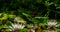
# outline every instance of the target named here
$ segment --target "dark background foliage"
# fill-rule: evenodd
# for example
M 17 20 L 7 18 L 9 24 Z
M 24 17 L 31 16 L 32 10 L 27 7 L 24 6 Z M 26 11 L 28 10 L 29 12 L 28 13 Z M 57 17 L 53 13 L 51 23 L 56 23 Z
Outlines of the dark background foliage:
M 27 16 L 23 16 L 22 13 L 25 13 L 31 16 L 32 18 L 37 16 L 41 16 L 45 17 L 45 16 L 50 18 L 48 19 L 55 19 L 60 20 L 60 0 L 0 0 L 0 12 L 3 13 L 1 12 L 11 13 L 11 10 L 14 14 L 22 16 L 24 19 L 28 21 L 26 17 Z

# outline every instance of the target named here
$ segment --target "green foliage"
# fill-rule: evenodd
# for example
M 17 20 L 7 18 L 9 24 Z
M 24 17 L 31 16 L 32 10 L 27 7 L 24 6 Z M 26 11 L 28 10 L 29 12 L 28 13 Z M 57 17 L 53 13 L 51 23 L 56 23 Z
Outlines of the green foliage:
M 29 32 L 29 30 L 25 28 L 21 30 L 19 31 L 21 32 Z
M 59 4 L 60 3 L 59 0 L 10 0 L 8 1 L 8 0 L 5 1 L 4 0 L 0 0 L 0 1 L 2 4 L 1 4 L 1 7 L 0 7 L 1 9 L 0 10 L 1 10 L 1 12 L 5 12 L 6 11 L 7 12 L 7 11 L 10 12 L 10 11 L 16 11 L 17 14 L 20 14 L 20 12 L 24 12 L 29 14 L 32 15 L 32 12 L 34 12 L 34 11 L 38 11 L 38 13 L 41 13 L 39 14 L 40 15 L 40 14 L 44 16 L 46 14 L 46 12 L 50 13 L 50 12 L 48 12 L 48 11 L 51 11 L 54 12 L 55 14 L 57 14 L 56 16 L 56 18 L 58 18 L 57 15 L 60 16 L 60 15 L 58 15 L 58 14 L 60 14 L 59 10 L 58 9 L 60 9 L 59 7 L 60 7 L 60 4 Z M 49 14 L 47 17 L 49 16 L 50 17 L 49 15 L 51 14 Z M 2 2 L 4 2 L 3 4 Z M 48 9 L 46 10 L 46 8 Z M 55 15 L 54 18 L 55 18 Z M 56 8 L 58 8 L 56 9 Z M 22 11 L 22 10 L 24 10 Z M 47 11 L 45 12 L 45 11 Z M 42 4 L 43 4 L 43 5 Z M 41 7 L 40 7 L 41 6 Z M 44 8 L 45 7 L 45 8 Z M 2 11 L 3 10 L 3 11 Z M 17 11 L 16 10 L 17 10 Z M 57 11 L 57 12 L 56 12 Z M 29 13 L 28 13 L 29 12 Z M 42 14 L 41 14 L 42 13 Z M 44 13 L 45 13 L 45 14 Z M 53 17 L 53 16 L 52 17 Z
M 57 20 L 60 21 L 60 11 L 59 10 L 60 10 L 60 0 L 0 0 L 0 13 L 3 13 L 2 17 L 0 17 L 0 25 L 2 25 L 4 23 L 4 24 L 8 24 L 8 22 L 11 24 L 10 22 L 13 22 L 13 19 L 17 16 L 21 17 L 23 19 L 28 22 L 27 23 L 31 24 L 32 23 L 32 24 L 38 24 L 40 26 L 41 24 L 40 23 L 46 23 L 48 19 L 55 19 Z M 35 17 L 48 17 L 48 18 L 35 18 Z M 0 30 L 2 28 L 2 26 L 0 26 Z M 36 13 L 35 13 L 36 10 Z M 12 11 L 14 11 L 12 12 Z M 9 21 L 11 21 L 9 22 Z M 44 25 L 44 24 L 43 24 Z M 25 31 L 25 30 L 24 31 Z

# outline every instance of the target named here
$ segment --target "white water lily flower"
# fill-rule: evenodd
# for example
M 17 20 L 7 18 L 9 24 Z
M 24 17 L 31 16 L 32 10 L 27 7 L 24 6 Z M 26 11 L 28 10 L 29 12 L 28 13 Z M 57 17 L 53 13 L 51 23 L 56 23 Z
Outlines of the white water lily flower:
M 15 22 L 23 24 L 26 24 L 26 20 L 25 22 L 22 18 L 19 17 L 16 17 L 14 20 Z
M 16 17 L 14 20 L 14 21 L 18 21 L 19 23 L 20 17 Z
M 57 23 L 56 20 L 51 20 L 48 22 L 47 23 L 48 28 L 55 27 L 57 27 Z
M 54 26 L 58 23 L 54 22 L 48 22 L 48 26 L 50 26 L 54 25 Z
M 11 26 L 12 30 L 20 29 L 22 29 L 26 26 L 25 25 L 19 24 L 12 24 L 12 28 Z

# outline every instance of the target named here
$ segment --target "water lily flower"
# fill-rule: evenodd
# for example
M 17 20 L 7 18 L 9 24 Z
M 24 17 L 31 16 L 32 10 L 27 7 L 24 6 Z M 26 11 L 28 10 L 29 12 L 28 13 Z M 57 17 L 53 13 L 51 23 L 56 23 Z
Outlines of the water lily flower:
M 16 17 L 14 20 L 15 22 L 23 24 L 26 24 L 26 20 L 25 22 L 22 18 L 19 17 Z
M 52 30 L 56 29 L 57 25 L 57 24 L 56 20 L 49 20 L 47 23 L 48 29 L 54 29 Z
M 50 26 L 56 26 L 57 24 L 56 20 L 49 20 L 51 21 L 47 22 L 47 25 Z
M 19 29 L 23 29 L 25 26 L 26 25 L 18 24 L 11 24 L 12 26 L 5 25 L 4 28 L 7 28 L 7 31 L 16 31 L 14 32 L 21 30 Z
M 12 24 L 14 30 L 15 29 L 17 28 L 18 29 L 22 29 L 26 26 L 25 25 L 19 24 Z

